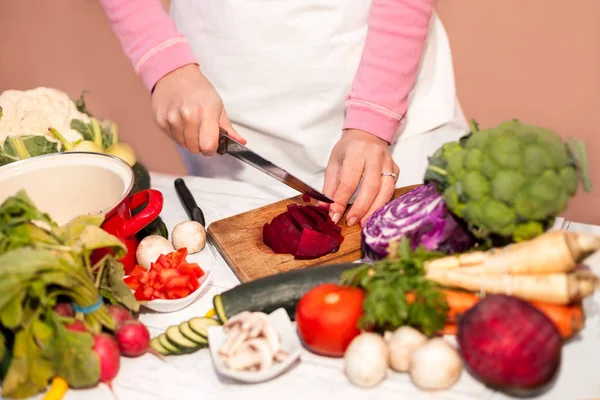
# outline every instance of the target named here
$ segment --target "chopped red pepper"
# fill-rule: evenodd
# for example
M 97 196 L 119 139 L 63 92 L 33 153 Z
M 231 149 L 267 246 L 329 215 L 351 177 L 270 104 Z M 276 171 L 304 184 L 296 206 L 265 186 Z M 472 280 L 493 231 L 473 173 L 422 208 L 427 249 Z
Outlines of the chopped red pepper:
M 124 278 L 124 282 L 132 289 L 137 300 L 142 301 L 157 299 L 179 299 L 187 296 L 199 288 L 200 285 L 198 281 L 205 273 L 201 267 L 196 263 L 188 263 L 186 259 L 188 254 L 186 248 L 182 248 L 169 254 L 160 256 L 155 263 L 152 263 L 149 271 L 140 266 L 136 266 L 128 277 Z

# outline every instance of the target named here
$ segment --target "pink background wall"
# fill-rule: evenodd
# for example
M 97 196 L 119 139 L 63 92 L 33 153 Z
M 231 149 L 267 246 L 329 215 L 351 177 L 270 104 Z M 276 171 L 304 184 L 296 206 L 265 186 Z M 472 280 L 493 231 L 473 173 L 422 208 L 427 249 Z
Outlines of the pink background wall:
M 600 153 L 600 0 L 501 0 L 437 0 L 437 9 L 448 31 L 453 52 L 459 97 L 467 115 L 478 119 L 482 126 L 488 126 L 513 117 L 554 128 L 564 136 L 572 136 L 586 140 L 595 189 L 591 194 L 579 193 L 570 204 L 564 216 L 577 221 L 600 224 L 600 159 L 596 155 Z M 183 175 L 185 171 L 173 145 L 158 129 L 152 119 L 149 96 L 133 72 L 128 60 L 124 57 L 96 1 L 92 0 L 0 0 L 0 46 L 2 57 L 0 64 L 0 91 L 7 89 L 26 89 L 43 86 L 60 88 L 76 98 L 82 89 L 89 90 L 88 103 L 94 113 L 114 120 L 119 124 L 122 137 L 136 148 L 140 159 L 152 170 Z

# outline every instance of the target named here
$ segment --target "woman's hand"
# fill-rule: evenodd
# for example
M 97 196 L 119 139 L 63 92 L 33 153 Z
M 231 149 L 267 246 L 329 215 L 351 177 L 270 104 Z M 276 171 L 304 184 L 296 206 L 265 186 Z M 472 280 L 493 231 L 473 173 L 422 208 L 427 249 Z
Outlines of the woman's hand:
M 330 206 L 330 215 L 336 224 L 344 212 L 350 199 L 356 191 L 362 177 L 362 184 L 354 203 L 348 212 L 346 218 L 347 223 L 350 227 L 360 221 L 361 224 L 376 210 L 386 204 L 393 196 L 399 169 L 389 153 L 387 142 L 369 133 L 358 130 L 347 130 L 332 151 L 326 170 L 323 193 L 335 201 Z M 388 175 L 383 176 L 384 173 L 393 173 L 396 177 Z
M 219 134 L 219 127 L 225 129 L 230 136 L 244 144 L 247 142 L 234 129 L 229 120 L 220 97 L 213 86 L 200 71 L 197 65 L 191 64 L 177 69 L 166 75 L 157 82 L 152 97 L 152 103 L 156 120 L 161 128 L 182 147 L 193 153 L 201 153 L 208 157 L 215 154 L 218 146 Z

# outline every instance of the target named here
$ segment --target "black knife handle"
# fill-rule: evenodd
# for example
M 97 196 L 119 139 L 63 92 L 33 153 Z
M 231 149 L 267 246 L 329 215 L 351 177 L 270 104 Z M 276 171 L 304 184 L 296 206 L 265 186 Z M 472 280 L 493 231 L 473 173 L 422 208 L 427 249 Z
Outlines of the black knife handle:
M 219 128 L 219 134 L 220 132 L 218 144 L 217 154 L 222 155 L 226 154 L 229 142 L 229 136 L 227 131 L 221 128 Z
M 205 219 L 203 214 L 201 210 L 197 205 L 195 200 L 182 178 L 177 178 L 174 183 L 177 194 L 185 209 L 187 214 L 190 219 L 198 222 L 205 226 Z

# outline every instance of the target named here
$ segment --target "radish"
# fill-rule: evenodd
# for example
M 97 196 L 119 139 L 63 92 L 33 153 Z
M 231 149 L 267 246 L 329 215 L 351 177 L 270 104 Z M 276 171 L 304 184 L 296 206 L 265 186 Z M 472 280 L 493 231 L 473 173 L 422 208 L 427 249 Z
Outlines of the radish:
M 122 355 L 130 357 L 137 357 L 143 355 L 149 348 L 150 334 L 146 326 L 138 321 L 130 320 L 131 321 L 126 321 L 121 324 L 116 331 L 115 335 L 119 349 Z
M 561 358 L 562 340 L 559 332 L 553 322 L 543 313 L 529 303 L 516 297 L 501 295 L 488 295 L 465 313 L 460 320 L 457 338 L 465 363 L 472 374 L 488 386 L 513 394 L 530 395 L 544 390 L 555 376 L 559 368 Z
M 88 330 L 83 321 L 79 320 L 75 320 L 74 322 L 65 326 L 68 330 L 80 332 L 88 332 Z
M 135 321 L 135 319 L 131 313 L 127 309 L 122 306 L 118 305 L 108 305 L 107 308 L 113 319 L 116 323 L 117 327 L 121 324 L 126 321 L 131 321 L 131 320 Z
M 111 383 L 118 373 L 120 368 L 120 356 L 118 344 L 113 337 L 104 333 L 94 336 L 94 342 L 93 349 L 99 357 L 100 361 L 100 381 L 106 383 L 114 394 Z
M 76 315 L 75 314 L 73 307 L 71 303 L 64 302 L 56 304 L 55 308 L 55 312 L 59 315 L 63 317 L 67 317 L 72 318 Z

